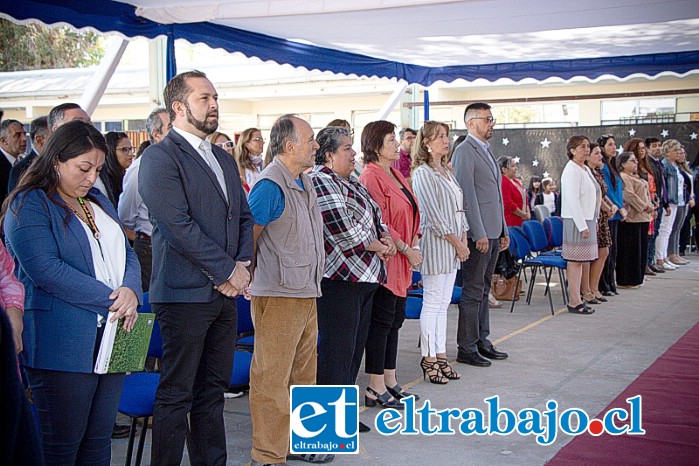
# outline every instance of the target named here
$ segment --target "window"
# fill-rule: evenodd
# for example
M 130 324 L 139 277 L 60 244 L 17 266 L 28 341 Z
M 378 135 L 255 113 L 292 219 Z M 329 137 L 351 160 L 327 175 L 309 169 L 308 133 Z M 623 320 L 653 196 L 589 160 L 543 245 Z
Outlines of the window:
M 629 99 L 607 100 L 601 102 L 601 121 L 603 125 L 618 124 L 650 123 L 673 122 L 675 118 L 676 104 L 676 98 L 650 98 L 646 99 Z
M 579 104 L 563 102 L 561 103 L 548 103 L 530 104 L 497 105 L 492 108 L 493 115 L 497 120 L 497 127 L 514 128 L 558 127 L 564 127 L 577 126 L 579 118 Z

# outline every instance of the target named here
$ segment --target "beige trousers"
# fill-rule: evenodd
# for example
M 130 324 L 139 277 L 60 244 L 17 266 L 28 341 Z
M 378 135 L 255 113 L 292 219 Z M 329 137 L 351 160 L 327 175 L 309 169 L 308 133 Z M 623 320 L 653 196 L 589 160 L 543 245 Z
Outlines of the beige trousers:
M 251 309 L 255 333 L 254 349 L 250 372 L 250 410 L 252 422 L 252 447 L 251 456 L 253 460 L 263 464 L 284 462 L 289 451 L 290 410 L 289 389 L 290 385 L 314 385 L 316 380 L 318 330 L 316 298 L 252 297 Z

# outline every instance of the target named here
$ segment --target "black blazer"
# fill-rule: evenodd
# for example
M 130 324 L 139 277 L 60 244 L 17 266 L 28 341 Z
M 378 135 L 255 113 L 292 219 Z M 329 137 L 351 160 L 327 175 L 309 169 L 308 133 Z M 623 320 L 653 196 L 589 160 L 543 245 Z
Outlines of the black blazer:
M 561 202 L 559 193 L 554 192 L 555 211 L 550 214 L 553 216 L 560 216 L 561 208 Z M 544 205 L 543 192 L 541 192 L 536 194 L 535 199 L 535 205 Z
M 11 169 L 9 176 L 7 189 L 7 193 L 11 192 L 16 186 L 18 182 L 21 177 L 39 155 L 37 153 L 33 148 L 32 150 L 28 155 L 18 162 Z
M 229 202 L 228 203 L 214 173 L 201 156 L 182 136 L 173 130 L 159 143 L 148 147 L 142 156 L 139 170 L 138 189 L 149 211 L 150 220 L 154 227 L 152 236 L 153 268 L 150 286 L 150 301 L 154 303 L 197 302 L 211 302 L 219 294 L 213 287 L 227 281 L 237 261 L 253 260 L 253 220 L 235 161 L 226 151 L 212 144 L 212 150 L 224 173 Z
M 2 152 L 0 152 L 0 204 L 1 206 L 7 196 L 8 192 L 8 184 L 9 180 L 10 172 L 13 167 Z

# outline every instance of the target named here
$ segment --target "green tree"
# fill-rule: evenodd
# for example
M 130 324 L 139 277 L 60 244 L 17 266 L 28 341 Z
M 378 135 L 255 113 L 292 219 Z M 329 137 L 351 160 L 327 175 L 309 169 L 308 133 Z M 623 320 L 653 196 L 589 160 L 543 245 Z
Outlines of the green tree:
M 49 28 L 36 25 L 18 25 L 4 19 L 0 19 L 0 72 L 27 70 L 82 67 L 98 64 L 104 55 L 104 38 L 95 33 L 79 31 L 66 27 Z

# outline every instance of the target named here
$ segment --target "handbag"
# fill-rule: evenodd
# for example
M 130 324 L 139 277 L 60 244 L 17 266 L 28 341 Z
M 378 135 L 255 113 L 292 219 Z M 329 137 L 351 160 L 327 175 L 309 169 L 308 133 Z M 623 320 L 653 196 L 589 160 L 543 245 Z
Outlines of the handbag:
M 518 302 L 521 291 L 522 282 L 517 283 L 517 276 L 515 275 L 507 279 L 504 275 L 494 273 L 492 277 L 491 288 L 491 292 L 496 299 L 502 301 L 512 301 L 514 294 L 514 300 Z M 517 284 L 517 289 L 515 293 L 515 287 Z
M 508 248 L 499 253 L 494 273 L 502 276 L 507 279 L 511 279 L 517 275 L 519 271 L 520 265 L 515 261 L 510 252 Z

